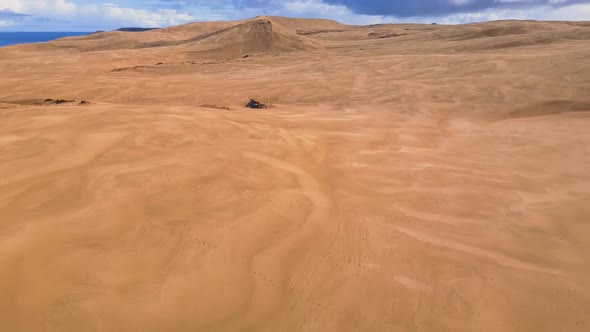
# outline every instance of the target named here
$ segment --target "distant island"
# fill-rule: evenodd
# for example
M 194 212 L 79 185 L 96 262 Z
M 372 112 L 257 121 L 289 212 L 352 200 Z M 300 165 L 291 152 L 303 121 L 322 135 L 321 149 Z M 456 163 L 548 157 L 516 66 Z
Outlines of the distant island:
M 149 28 L 131 27 L 124 27 L 116 30 L 116 31 L 133 32 L 141 32 L 153 30 L 158 29 L 156 28 Z
M 112 31 L 131 32 L 142 32 L 149 31 L 157 29 L 158 28 L 149 28 L 131 27 L 123 27 Z M 108 31 L 102 30 L 98 30 L 92 33 L 103 33 Z

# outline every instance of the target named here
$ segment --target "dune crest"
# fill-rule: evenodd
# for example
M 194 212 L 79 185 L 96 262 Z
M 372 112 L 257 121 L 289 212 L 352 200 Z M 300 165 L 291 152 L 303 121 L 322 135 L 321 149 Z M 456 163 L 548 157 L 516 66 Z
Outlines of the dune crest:
M 195 51 L 203 51 L 216 53 L 225 58 L 229 58 L 242 56 L 246 54 L 257 53 L 282 52 L 308 50 L 313 49 L 317 44 L 290 34 L 277 32 L 272 29 L 274 25 L 271 20 L 259 19 L 235 25 L 228 28 L 197 36 L 184 41 L 177 45 Z

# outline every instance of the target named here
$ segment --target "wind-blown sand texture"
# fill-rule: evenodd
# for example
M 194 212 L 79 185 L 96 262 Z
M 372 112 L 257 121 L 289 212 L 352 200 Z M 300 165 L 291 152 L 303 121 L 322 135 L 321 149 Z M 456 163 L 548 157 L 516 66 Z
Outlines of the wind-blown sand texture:
M 0 330 L 14 331 L 589 331 L 590 319 L 590 23 L 511 21 L 452 26 L 416 25 L 346 26 L 333 21 L 261 17 L 238 22 L 197 23 L 140 33 L 112 32 L 0 49 Z M 270 109 L 252 110 L 242 107 L 251 97 L 272 104 Z

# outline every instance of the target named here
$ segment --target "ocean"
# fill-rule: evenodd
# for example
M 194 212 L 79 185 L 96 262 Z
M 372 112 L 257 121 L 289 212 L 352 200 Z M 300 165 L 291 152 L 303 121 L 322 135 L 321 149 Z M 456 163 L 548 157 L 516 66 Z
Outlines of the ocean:
M 64 37 L 73 36 L 80 36 L 89 34 L 91 32 L 0 32 L 0 47 L 10 45 L 28 43 L 44 42 Z

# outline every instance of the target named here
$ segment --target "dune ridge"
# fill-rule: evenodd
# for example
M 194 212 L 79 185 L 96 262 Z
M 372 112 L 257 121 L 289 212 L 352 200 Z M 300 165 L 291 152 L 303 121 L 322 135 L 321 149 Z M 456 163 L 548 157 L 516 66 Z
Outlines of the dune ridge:
M 263 16 L 250 19 L 230 22 L 200 22 L 142 32 L 132 32 L 118 31 L 97 33 L 86 36 L 63 38 L 52 42 L 35 45 L 22 45 L 17 48 L 30 53 L 39 50 L 45 52 L 87 52 L 131 49 L 180 47 L 179 51 L 202 51 L 202 55 L 217 58 L 234 58 L 250 53 L 263 53 L 307 50 L 322 47 L 321 41 L 363 40 L 377 38 L 385 39 L 389 42 L 412 43 L 417 45 L 434 41 L 446 41 L 437 45 L 439 52 L 478 51 L 559 43 L 569 40 L 584 41 L 590 39 L 587 22 L 499 21 L 469 24 L 457 26 L 408 24 L 383 24 L 364 26 L 349 26 L 334 21 L 321 19 L 299 19 L 270 16 Z M 415 52 L 419 47 L 409 48 Z M 217 50 L 212 53 L 206 51 Z

